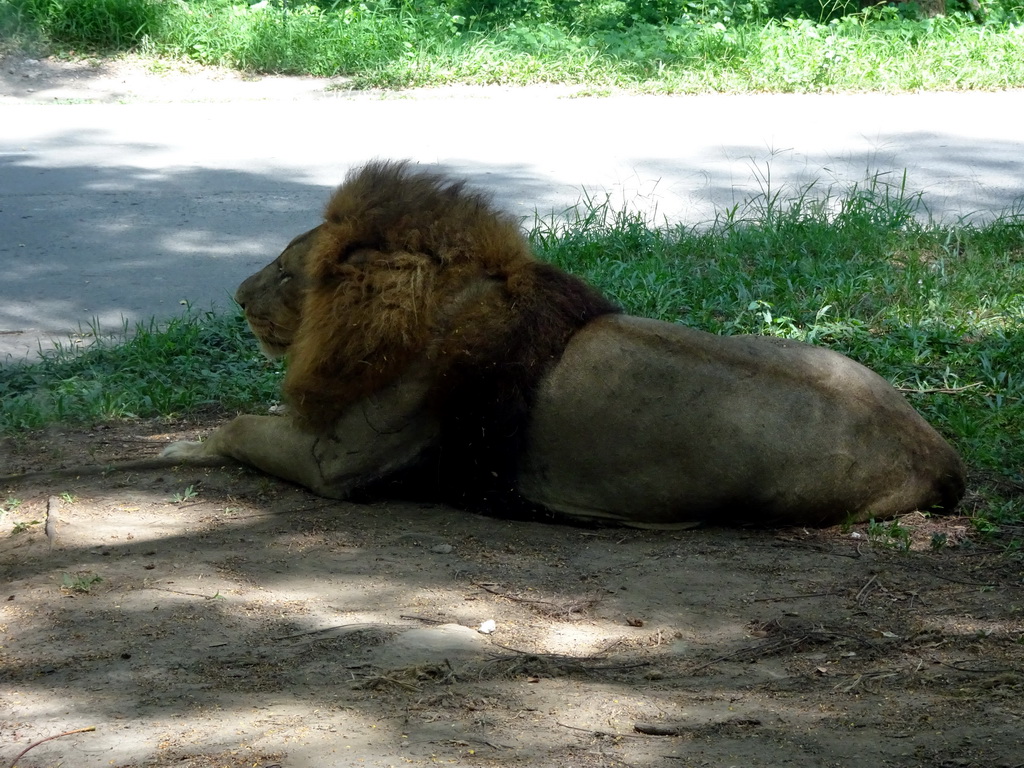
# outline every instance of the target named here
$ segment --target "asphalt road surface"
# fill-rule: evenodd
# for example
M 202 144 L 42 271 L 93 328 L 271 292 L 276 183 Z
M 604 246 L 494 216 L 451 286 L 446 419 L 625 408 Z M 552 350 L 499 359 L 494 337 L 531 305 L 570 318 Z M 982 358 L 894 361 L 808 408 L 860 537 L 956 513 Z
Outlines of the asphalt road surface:
M 813 182 L 815 193 L 838 192 L 873 175 L 884 182 L 922 193 L 927 215 L 946 220 L 963 216 L 986 218 L 1011 209 L 1024 197 L 1024 92 L 824 95 L 580 96 L 561 88 L 439 90 L 407 94 L 345 94 L 321 80 L 274 78 L 248 82 L 232 77 L 47 69 L 47 63 L 7 60 L 0 79 L 0 361 L 31 356 L 52 337 L 65 337 L 97 321 L 105 329 L 180 313 L 184 302 L 200 309 L 227 305 L 238 282 L 273 258 L 293 235 L 315 225 L 328 196 L 350 168 L 371 158 L 407 158 L 454 172 L 493 192 L 498 203 L 526 220 L 561 212 L 587 198 L 640 209 L 657 219 L 698 224 L 763 192 L 792 198 Z

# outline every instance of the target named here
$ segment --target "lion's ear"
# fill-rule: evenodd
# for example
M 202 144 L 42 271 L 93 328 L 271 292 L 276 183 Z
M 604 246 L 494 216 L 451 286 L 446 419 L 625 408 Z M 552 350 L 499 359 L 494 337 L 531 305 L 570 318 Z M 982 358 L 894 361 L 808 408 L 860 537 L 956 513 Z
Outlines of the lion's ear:
M 307 292 L 302 315 L 302 322 L 290 352 L 283 392 L 301 421 L 314 428 L 330 426 L 346 408 L 393 382 L 426 349 L 433 324 L 436 266 L 431 259 L 420 254 L 398 253 L 383 254 L 369 248 L 353 252 L 357 258 L 333 265 Z

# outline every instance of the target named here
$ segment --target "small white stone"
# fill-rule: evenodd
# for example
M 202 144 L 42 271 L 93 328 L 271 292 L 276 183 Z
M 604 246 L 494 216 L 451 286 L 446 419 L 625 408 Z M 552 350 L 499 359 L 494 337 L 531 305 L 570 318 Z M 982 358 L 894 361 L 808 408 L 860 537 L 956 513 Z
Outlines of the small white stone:
M 486 620 L 479 627 L 477 631 L 483 634 L 490 634 L 496 631 L 496 622 L 493 620 Z

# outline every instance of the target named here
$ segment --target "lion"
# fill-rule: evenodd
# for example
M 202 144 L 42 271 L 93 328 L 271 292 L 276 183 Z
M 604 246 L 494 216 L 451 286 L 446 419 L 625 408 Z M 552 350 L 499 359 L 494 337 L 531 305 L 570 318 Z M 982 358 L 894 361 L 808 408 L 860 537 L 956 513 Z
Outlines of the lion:
M 582 280 L 536 258 L 516 221 L 462 181 L 403 162 L 376 161 L 351 172 L 329 201 L 322 224 L 294 239 L 276 260 L 241 284 L 235 296 L 265 354 L 288 359 L 283 386 L 286 415 L 240 415 L 219 428 L 204 442 L 173 443 L 164 454 L 185 461 L 225 456 L 335 499 L 358 494 L 409 493 L 495 514 L 644 527 L 688 527 L 696 524 L 821 526 L 886 518 L 915 510 L 951 511 L 964 494 L 965 468 L 958 454 L 885 379 L 836 351 L 787 340 L 755 336 L 720 336 L 676 324 L 630 316 Z

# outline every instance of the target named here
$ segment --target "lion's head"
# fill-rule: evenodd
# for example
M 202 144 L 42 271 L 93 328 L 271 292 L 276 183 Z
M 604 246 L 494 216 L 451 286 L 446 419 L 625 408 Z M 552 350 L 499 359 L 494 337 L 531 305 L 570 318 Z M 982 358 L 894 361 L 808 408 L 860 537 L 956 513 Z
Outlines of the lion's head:
M 246 319 L 266 356 L 273 359 L 284 357 L 295 338 L 301 323 L 303 305 L 309 280 L 307 274 L 307 262 L 318 228 L 314 228 L 294 238 L 277 258 L 261 270 L 245 280 L 236 291 L 235 300 L 244 310 Z
M 328 428 L 352 403 L 380 391 L 415 363 L 426 367 L 438 382 L 433 396 L 441 409 L 457 390 L 461 399 L 477 387 L 481 372 L 495 380 L 486 382 L 488 400 L 509 399 L 518 412 L 545 368 L 555 361 L 572 333 L 593 317 L 617 308 L 582 282 L 536 260 L 515 219 L 494 209 L 486 196 L 440 174 L 399 162 L 374 162 L 352 172 L 327 204 L 324 223 L 293 241 L 277 260 L 242 284 L 237 297 L 265 352 L 279 356 L 287 352 L 289 363 L 283 390 L 297 418 L 314 428 Z

